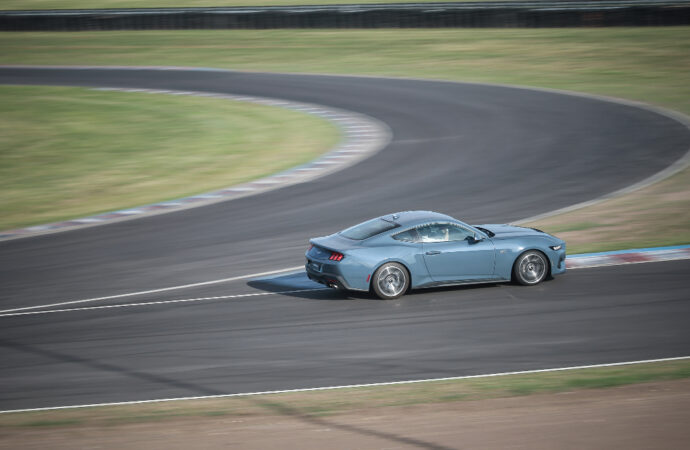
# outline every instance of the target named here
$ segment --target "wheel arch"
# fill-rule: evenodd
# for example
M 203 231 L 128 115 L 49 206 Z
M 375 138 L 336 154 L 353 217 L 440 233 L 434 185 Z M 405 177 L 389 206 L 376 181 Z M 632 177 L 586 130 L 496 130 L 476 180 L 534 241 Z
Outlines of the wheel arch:
M 370 278 L 368 284 L 368 288 L 369 292 L 372 292 L 372 284 L 376 271 L 384 265 L 390 263 L 396 263 L 400 265 L 405 269 L 409 282 L 408 288 L 405 293 L 409 292 L 412 288 L 412 278 L 411 271 L 407 264 L 402 260 L 395 258 L 389 259 L 382 261 L 372 269 Z
M 532 251 L 538 252 L 543 255 L 546 260 L 547 264 L 547 272 L 545 276 L 545 279 L 552 277 L 551 270 L 552 262 L 547 253 L 542 249 L 538 247 L 528 247 L 519 252 L 512 261 L 510 273 L 512 282 L 516 282 L 514 272 L 515 266 L 520 257 L 526 253 Z

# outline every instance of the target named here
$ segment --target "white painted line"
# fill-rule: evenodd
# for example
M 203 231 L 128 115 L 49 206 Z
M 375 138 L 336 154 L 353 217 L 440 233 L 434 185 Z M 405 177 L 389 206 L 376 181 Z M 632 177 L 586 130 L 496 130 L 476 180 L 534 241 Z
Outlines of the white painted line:
M 221 283 L 251 278 L 255 278 L 287 272 L 294 271 L 302 268 L 304 266 L 296 266 L 288 268 L 245 275 L 231 277 L 222 279 L 162 288 L 116 295 L 107 296 L 48 304 L 2 310 L 0 310 L 0 314 L 5 314 L 13 312 L 32 310 L 53 307 L 77 304 L 128 297 L 170 291 L 184 289 Z
M 65 309 L 34 312 L 38 309 L 114 299 L 183 289 L 235 281 L 243 279 L 267 277 L 274 275 L 289 275 L 303 272 L 303 266 L 293 266 L 293 267 L 258 273 L 202 282 L 123 294 L 41 305 L 3 310 L 0 310 L 0 317 L 5 317 L 43 313 L 62 312 L 131 306 L 152 305 L 171 303 L 179 303 L 189 301 L 195 301 L 253 296 L 287 293 L 301 291 L 288 291 L 271 293 L 241 294 L 228 296 L 193 299 L 161 301 L 141 303 Z M 589 265 L 580 265 L 572 267 L 568 267 L 568 271 L 581 269 L 661 262 L 690 259 L 689 255 L 668 253 L 662 258 L 652 259 L 644 261 L 619 261 L 608 263 L 597 262 Z M 595 259 L 600 260 L 594 256 L 588 256 L 580 259 Z M 30 313 L 21 313 L 21 311 L 34 311 Z M 572 259 L 578 259 L 575 254 Z M 311 290 L 322 290 L 320 289 L 307 289 Z M 658 252 L 648 252 L 659 254 Z
M 449 381 L 517 375 L 533 374 L 564 371 L 622 366 L 683 360 L 690 359 L 690 356 L 634 361 L 600 364 L 544 369 L 464 376 L 402 381 L 374 383 L 295 389 L 226 394 L 157 399 L 120 402 L 100 403 L 77 405 L 7 410 L 1 410 L 0 414 L 31 412 L 98 407 L 131 405 L 191 400 L 198 400 L 280 394 L 355 388 L 386 386 L 443 381 Z
M 222 300 L 243 298 L 275 295 L 279 295 L 299 293 L 315 291 L 329 290 L 331 288 L 312 288 L 310 289 L 304 289 L 274 292 L 260 292 L 208 297 L 204 297 L 185 299 L 167 300 L 144 302 L 121 304 L 84 307 L 61 309 L 32 311 L 28 311 L 0 314 L 0 317 L 10 317 L 32 315 L 37 315 L 53 313 L 72 312 L 103 309 L 107 309 L 131 307 L 142 306 L 160 305 L 180 303 L 188 303 L 215 300 Z
M 287 276 L 301 274 L 306 274 L 305 270 L 303 266 L 299 266 L 301 268 L 290 271 L 282 272 L 278 274 L 273 274 L 268 276 L 257 278 L 258 281 L 265 281 Z

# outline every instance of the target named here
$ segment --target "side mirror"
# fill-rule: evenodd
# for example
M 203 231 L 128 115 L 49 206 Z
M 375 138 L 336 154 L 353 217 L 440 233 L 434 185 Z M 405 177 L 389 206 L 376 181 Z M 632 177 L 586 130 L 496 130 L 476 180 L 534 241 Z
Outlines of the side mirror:
M 467 239 L 470 244 L 476 243 L 481 241 L 484 240 L 484 237 L 480 235 L 476 234 L 472 235 L 474 236 L 468 236 L 468 238 Z

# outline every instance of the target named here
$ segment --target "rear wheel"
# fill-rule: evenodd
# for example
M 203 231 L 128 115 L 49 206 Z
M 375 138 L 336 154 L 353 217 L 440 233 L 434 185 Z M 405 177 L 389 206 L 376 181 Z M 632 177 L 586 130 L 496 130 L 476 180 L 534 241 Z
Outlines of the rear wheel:
M 539 283 L 545 279 L 548 273 L 549 266 L 547 257 L 543 253 L 533 250 L 532 251 L 528 251 L 519 256 L 514 265 L 513 272 L 514 280 L 520 284 L 525 285 L 534 285 Z
M 372 288 L 375 294 L 380 298 L 384 300 L 395 299 L 400 297 L 407 291 L 410 282 L 408 273 L 403 265 L 396 263 L 386 263 L 377 269 L 374 274 L 372 280 Z

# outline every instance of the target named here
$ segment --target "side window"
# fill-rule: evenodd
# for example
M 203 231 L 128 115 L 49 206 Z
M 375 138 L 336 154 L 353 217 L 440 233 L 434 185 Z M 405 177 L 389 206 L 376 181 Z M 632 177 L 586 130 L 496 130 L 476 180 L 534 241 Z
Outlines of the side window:
M 430 243 L 438 242 L 461 241 L 472 235 L 473 233 L 459 226 L 452 224 L 431 224 L 418 228 L 421 242 Z
M 412 229 L 393 235 L 392 237 L 397 240 L 407 242 L 419 242 L 419 237 L 416 229 Z
M 450 225 L 449 230 L 449 241 L 461 241 L 466 239 L 469 237 L 474 235 L 474 233 L 459 226 L 455 225 Z
M 442 242 L 447 241 L 447 236 L 442 228 L 441 224 L 432 224 L 421 227 L 417 229 L 420 237 L 421 242 L 427 243 L 438 242 Z

